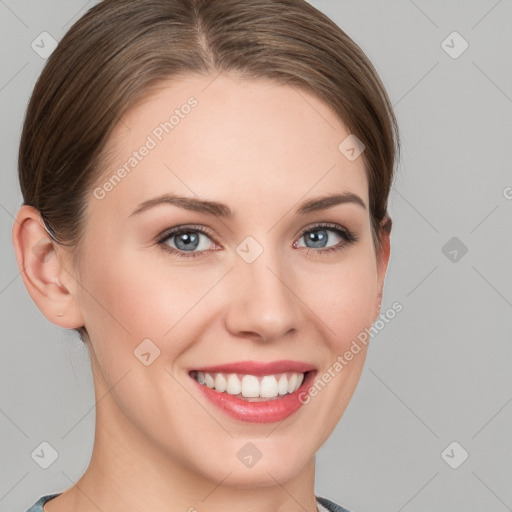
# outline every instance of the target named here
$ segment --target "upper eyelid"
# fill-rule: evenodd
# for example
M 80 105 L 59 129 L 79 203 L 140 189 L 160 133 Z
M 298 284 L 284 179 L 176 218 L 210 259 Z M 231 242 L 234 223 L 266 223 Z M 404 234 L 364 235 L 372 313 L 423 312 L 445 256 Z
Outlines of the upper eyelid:
M 211 230 L 205 226 L 193 225 L 184 224 L 176 227 L 166 229 L 157 237 L 159 240 L 168 238 L 169 236 L 178 234 L 182 232 L 193 231 L 197 231 L 212 237 L 215 238 L 215 234 Z

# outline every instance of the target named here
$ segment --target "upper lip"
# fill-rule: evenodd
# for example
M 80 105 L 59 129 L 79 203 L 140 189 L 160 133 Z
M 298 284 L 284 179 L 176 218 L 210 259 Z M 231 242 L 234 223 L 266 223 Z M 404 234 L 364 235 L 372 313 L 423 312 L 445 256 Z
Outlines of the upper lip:
M 195 367 L 190 371 L 200 371 L 210 373 L 218 372 L 221 373 L 235 373 L 248 374 L 258 376 L 290 372 L 303 373 L 317 369 L 313 365 L 304 362 L 288 360 L 280 360 L 271 362 L 245 361 L 227 363 L 211 366 Z

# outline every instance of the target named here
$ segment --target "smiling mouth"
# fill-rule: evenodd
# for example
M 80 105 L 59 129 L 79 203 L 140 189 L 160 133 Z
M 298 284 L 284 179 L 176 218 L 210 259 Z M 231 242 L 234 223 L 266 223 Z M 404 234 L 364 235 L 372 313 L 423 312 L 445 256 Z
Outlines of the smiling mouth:
M 293 393 L 297 391 L 307 376 L 312 371 L 302 372 L 295 372 L 291 371 L 265 375 L 256 375 L 236 373 L 210 372 L 193 370 L 188 374 L 200 384 L 206 386 L 219 394 L 229 395 L 248 402 L 264 402 L 276 400 Z

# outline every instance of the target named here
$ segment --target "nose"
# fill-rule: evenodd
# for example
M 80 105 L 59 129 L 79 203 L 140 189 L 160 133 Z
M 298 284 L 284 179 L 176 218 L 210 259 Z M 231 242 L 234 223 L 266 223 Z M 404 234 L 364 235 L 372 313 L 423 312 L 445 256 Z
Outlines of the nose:
M 262 341 L 273 341 L 280 338 L 292 335 L 301 328 L 300 300 L 294 291 L 293 277 L 289 267 L 277 258 L 272 257 L 267 250 L 255 261 L 249 264 L 240 258 L 236 261 L 235 266 L 229 277 L 228 303 L 225 318 L 225 324 L 228 331 L 235 337 L 251 338 Z

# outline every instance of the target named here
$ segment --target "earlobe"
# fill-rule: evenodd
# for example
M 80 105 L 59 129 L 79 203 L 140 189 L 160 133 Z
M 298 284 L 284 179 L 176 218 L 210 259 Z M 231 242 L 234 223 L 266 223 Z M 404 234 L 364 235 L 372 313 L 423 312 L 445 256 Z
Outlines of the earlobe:
M 67 285 L 62 284 L 61 277 L 69 273 L 63 266 L 62 256 L 58 251 L 58 245 L 52 241 L 43 224 L 38 210 L 28 205 L 22 205 L 16 217 L 12 231 L 12 240 L 18 265 L 23 280 L 28 292 L 44 316 L 51 322 L 61 327 L 70 329 L 79 327 L 83 325 L 83 320 L 76 304 L 74 295 L 75 287 L 70 285 L 72 281 Z

